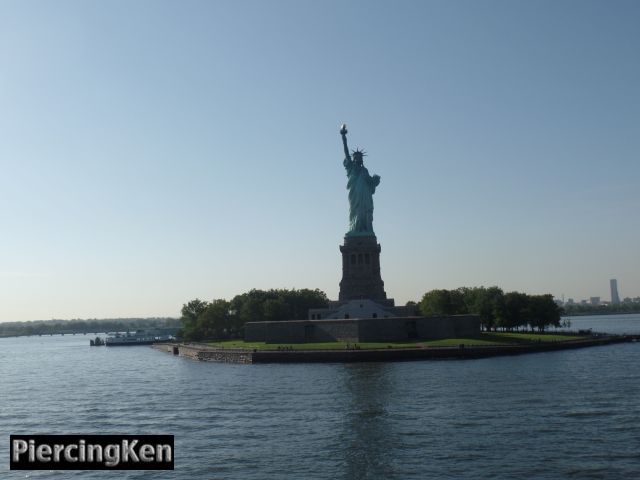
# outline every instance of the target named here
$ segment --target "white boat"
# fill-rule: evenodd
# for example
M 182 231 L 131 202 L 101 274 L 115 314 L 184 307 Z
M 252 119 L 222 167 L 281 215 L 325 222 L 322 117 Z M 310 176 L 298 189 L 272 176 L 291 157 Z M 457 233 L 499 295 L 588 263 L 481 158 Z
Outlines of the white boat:
M 127 332 L 123 334 L 119 333 L 107 337 L 105 341 L 105 346 L 124 346 L 149 345 L 158 342 L 162 342 L 174 340 L 173 336 L 165 334 L 156 334 L 152 332 L 145 332 L 140 330 L 135 333 Z

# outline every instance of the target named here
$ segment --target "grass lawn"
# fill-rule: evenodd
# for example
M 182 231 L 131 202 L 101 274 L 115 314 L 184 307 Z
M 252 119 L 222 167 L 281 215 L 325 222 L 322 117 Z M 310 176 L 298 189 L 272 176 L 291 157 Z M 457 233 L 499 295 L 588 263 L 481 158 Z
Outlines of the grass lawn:
M 496 338 L 502 338 L 508 341 L 515 341 L 519 343 L 526 342 L 565 341 L 586 338 L 581 336 L 558 334 L 523 333 L 513 332 L 487 332 L 482 334 Z
M 429 347 L 436 347 L 459 346 L 460 344 L 469 345 L 496 345 L 508 343 L 500 339 L 486 338 L 483 333 L 480 337 L 474 338 L 453 338 L 423 341 L 419 344 Z
M 320 350 L 335 349 L 344 350 L 349 342 L 325 342 L 321 343 L 277 344 L 258 342 L 245 342 L 241 340 L 229 340 L 231 341 L 212 342 L 208 343 L 213 346 L 227 348 L 243 348 L 263 350 L 276 350 L 279 348 L 293 348 L 298 350 L 302 349 L 307 350 Z M 417 342 L 385 342 L 383 343 L 358 343 L 357 345 L 362 349 L 367 349 L 388 348 L 389 345 L 393 348 L 418 348 Z
M 475 338 L 454 338 L 435 340 L 398 342 L 365 342 L 356 344 L 362 349 L 410 348 L 439 347 L 466 345 L 501 345 L 519 343 L 531 343 L 541 341 L 562 341 L 585 338 L 568 335 L 553 334 L 486 332 Z M 208 342 L 210 346 L 225 348 L 237 348 L 267 350 L 276 350 L 280 348 L 292 348 L 298 350 L 328 350 L 335 349 L 346 350 L 347 342 L 304 343 L 296 344 L 267 344 L 263 342 L 245 342 L 241 340 L 227 340 L 229 341 Z

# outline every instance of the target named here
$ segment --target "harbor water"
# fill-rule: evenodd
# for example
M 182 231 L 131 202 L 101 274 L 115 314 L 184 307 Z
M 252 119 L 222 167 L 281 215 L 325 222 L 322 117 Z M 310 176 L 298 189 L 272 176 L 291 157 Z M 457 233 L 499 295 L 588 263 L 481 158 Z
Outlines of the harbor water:
M 640 342 L 489 359 L 349 364 L 283 364 L 239 365 L 196 362 L 144 347 L 89 347 L 89 335 L 47 337 L 0 338 L 0 430 L 5 437 L 0 442 L 0 479 L 66 479 L 143 478 L 166 479 L 523 479 L 640 479 Z M 9 434 L 170 434 L 175 436 L 175 470 L 162 472 L 38 471 L 9 471 Z M 600 332 L 640 334 L 640 315 L 571 317 L 572 329 L 590 328 Z

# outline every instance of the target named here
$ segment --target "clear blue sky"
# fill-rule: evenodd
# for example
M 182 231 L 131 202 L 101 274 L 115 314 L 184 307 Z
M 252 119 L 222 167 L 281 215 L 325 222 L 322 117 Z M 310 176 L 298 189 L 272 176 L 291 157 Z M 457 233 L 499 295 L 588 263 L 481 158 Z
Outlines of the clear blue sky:
M 401 304 L 431 289 L 495 284 L 505 289 L 579 298 L 597 294 L 608 300 L 608 279 L 618 278 L 621 297 L 640 295 L 640 188 L 640 2 L 634 1 L 214 1 L 0 1 L 0 321 L 39 319 L 177 315 L 183 303 L 194 298 L 230 298 L 251 288 L 320 288 L 336 299 L 341 263 L 338 247 L 347 228 L 348 204 L 338 125 L 348 123 L 350 144 L 366 149 L 368 170 L 383 177 L 375 196 L 374 228 L 382 245 L 382 273 L 387 293 Z

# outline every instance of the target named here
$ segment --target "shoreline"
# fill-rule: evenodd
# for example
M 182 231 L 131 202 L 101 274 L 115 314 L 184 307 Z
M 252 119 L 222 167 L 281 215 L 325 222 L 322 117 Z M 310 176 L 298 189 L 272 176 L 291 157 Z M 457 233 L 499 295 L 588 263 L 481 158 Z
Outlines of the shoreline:
M 583 312 L 563 315 L 561 318 L 581 317 L 586 316 L 604 316 L 627 315 L 639 315 L 640 311 L 636 312 L 601 312 L 595 313 L 589 312 L 581 313 Z
M 640 340 L 640 335 L 595 335 L 591 338 L 558 342 L 546 342 L 527 344 L 519 344 L 476 346 L 463 345 L 451 347 L 393 348 L 381 349 L 331 350 L 266 350 L 234 348 L 219 348 L 204 344 L 171 342 L 154 344 L 151 348 L 164 352 L 200 361 L 249 364 L 262 363 L 339 363 L 393 361 L 475 359 L 509 355 L 516 355 L 609 345 L 620 343 L 635 342 Z

